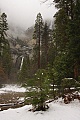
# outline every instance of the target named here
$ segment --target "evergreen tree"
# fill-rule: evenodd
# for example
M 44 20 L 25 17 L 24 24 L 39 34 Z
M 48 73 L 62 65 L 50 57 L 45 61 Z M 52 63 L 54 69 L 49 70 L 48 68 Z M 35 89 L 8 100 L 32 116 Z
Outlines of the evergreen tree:
M 56 44 L 57 52 L 59 51 L 59 53 L 65 51 L 66 49 L 66 45 L 67 45 L 69 40 L 68 39 L 68 34 L 67 36 L 68 30 L 68 26 L 69 18 L 68 18 L 66 13 L 64 9 L 60 9 L 55 15 L 54 18 L 55 16 L 55 21 L 54 25 L 55 23 L 54 35 L 54 39 Z
M 4 47 L 2 57 L 2 62 L 5 74 L 7 74 L 7 75 L 9 79 L 11 71 L 12 63 L 12 59 L 11 55 L 10 48 L 9 44 L 6 44 Z
M 2 47 L 1 38 L 2 27 L 2 23 L 1 14 L 0 17 L 0 58 L 1 56 L 1 51 Z
M 40 111 L 40 110 L 44 111 L 49 107 L 45 105 L 47 104 L 45 102 L 47 99 L 48 94 L 49 96 L 49 81 L 48 77 L 47 70 L 43 69 L 38 69 L 38 70 L 34 76 L 34 78 L 28 80 L 27 82 L 27 86 L 29 90 L 26 94 L 27 95 L 25 96 L 30 98 L 30 101 L 29 101 L 33 106 L 33 108 L 34 106 L 33 111 Z
M 50 41 L 50 30 L 48 25 L 47 24 L 46 22 L 43 29 L 43 33 L 41 43 L 41 68 L 46 68 L 46 67 L 48 63 L 48 53 Z
M 58 0 L 54 0 L 55 4 L 56 2 L 56 7 L 59 9 L 55 16 L 55 23 L 54 36 L 54 40 L 56 45 L 57 51 L 57 55 L 60 57 L 56 57 L 56 61 L 59 63 L 54 66 L 56 67 L 57 65 L 57 70 L 59 74 L 58 77 L 59 75 L 61 76 L 61 75 L 64 76 L 60 78 L 62 79 L 62 78 L 67 76 L 67 77 L 71 76 L 69 77 L 75 77 L 77 80 L 77 78 L 79 75 L 79 67 L 80 69 L 79 63 L 80 59 L 79 54 L 80 45 L 78 44 L 80 43 L 79 40 L 80 35 L 79 30 L 80 32 L 79 27 L 79 22 L 80 18 L 79 20 L 80 12 L 79 8 L 80 6 L 80 1 L 68 0 L 61 0 L 63 1 Z M 61 71 L 63 66 L 65 66 L 63 72 L 60 74 L 60 72 L 58 70 L 60 69 L 60 71 Z M 62 65 L 59 64 L 63 63 L 63 65 Z M 59 66 L 59 65 L 61 66 L 60 68 Z M 70 72 L 67 72 L 68 70 Z M 66 67 L 69 66 L 68 68 Z M 69 56 L 69 60 L 68 58 Z M 63 75 L 61 74 L 65 74 Z M 67 71 L 66 70 L 67 68 Z
M 72 61 L 73 64 L 74 69 L 73 67 L 74 70 L 74 78 L 77 79 L 78 79 L 78 77 L 80 74 L 80 69 L 79 71 L 80 67 L 80 25 L 79 27 L 80 21 L 80 0 L 76 0 L 74 10 L 74 14 L 73 18 L 70 22 L 70 23 L 69 27 L 70 25 L 69 33 L 69 42 L 70 40 L 69 45 L 69 57 L 70 55 L 73 59 L 73 63 Z
M 2 51 L 5 44 L 8 44 L 8 40 L 7 42 L 6 37 L 7 36 L 6 31 L 8 30 L 8 26 L 7 19 L 6 21 L 7 15 L 5 13 L 2 13 L 1 17 L 0 15 L 0 55 Z
M 6 33 L 8 29 L 8 27 L 7 18 L 6 20 L 7 16 L 5 13 L 2 13 L 0 16 L 0 62 L 3 64 L 1 66 L 3 67 L 4 71 L 5 74 L 9 77 L 11 69 L 11 60 L 12 62 L 11 57 L 10 48 L 9 43 L 7 39 L 7 33 Z
M 36 47 L 35 45 L 36 54 L 37 58 L 36 56 L 37 60 L 36 63 L 38 60 L 38 70 L 41 66 L 41 60 L 40 55 L 41 47 L 41 43 L 43 31 L 43 19 L 40 12 L 39 14 L 38 12 L 37 17 L 35 21 L 34 33 L 33 38 L 36 39 Z
M 76 82 L 75 79 L 71 78 L 64 78 L 63 80 L 62 78 L 61 84 L 62 90 L 63 88 L 63 94 L 65 89 L 66 88 L 70 90 L 71 87 L 75 87 L 76 86 Z

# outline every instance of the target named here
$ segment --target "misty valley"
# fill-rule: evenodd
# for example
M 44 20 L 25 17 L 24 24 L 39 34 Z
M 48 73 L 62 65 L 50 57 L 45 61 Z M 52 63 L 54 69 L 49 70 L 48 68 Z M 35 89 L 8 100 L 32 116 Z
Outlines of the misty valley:
M 29 6 L 28 1 L 22 2 L 17 0 L 16 3 L 19 2 L 20 8 L 18 6 L 15 16 L 15 20 L 9 21 L 10 14 L 8 13 L 12 11 L 7 11 L 7 3 L 4 10 L 1 6 L 0 14 L 0 117 L 3 120 L 18 120 L 16 119 L 25 120 L 54 120 L 80 120 L 80 0 L 55 0 L 51 1 L 47 0 L 43 0 L 39 5 L 36 0 L 34 2 L 36 7 L 34 11 L 32 4 L 30 4 L 32 8 L 28 8 Z M 49 7 L 53 6 L 54 10 L 53 8 L 54 13 L 51 20 L 50 16 L 46 18 L 45 16 L 49 15 L 45 6 L 46 3 L 49 3 Z M 18 19 L 16 14 L 19 9 L 22 16 L 21 18 L 19 13 L 18 15 L 20 18 L 19 24 L 17 22 Z M 28 14 L 28 9 L 32 11 L 33 9 L 33 14 Z M 35 16 L 34 24 L 32 24 L 33 16 L 35 12 Z M 43 8 L 44 7 L 46 10 L 46 15 L 44 15 Z M 25 3 L 26 8 L 20 9 Z M 0 7 L 6 0 L 3 1 L 1 0 Z M 15 8 L 14 13 L 17 7 L 14 4 Z M 42 5 L 41 10 L 39 7 Z M 29 20 L 32 16 L 32 18 L 29 22 Z M 25 18 L 27 19 L 25 24 Z M 32 3 L 32 0 L 29 1 Z M 23 23 L 21 23 L 23 19 Z M 8 4 L 12 5 L 11 3 Z M 36 10 L 37 7 L 37 12 Z M 26 16 L 27 13 L 27 18 Z

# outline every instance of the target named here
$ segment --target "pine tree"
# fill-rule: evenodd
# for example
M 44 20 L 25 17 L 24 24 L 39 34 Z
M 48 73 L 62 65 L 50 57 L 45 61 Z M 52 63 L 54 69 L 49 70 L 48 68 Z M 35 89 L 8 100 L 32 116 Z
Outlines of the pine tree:
M 30 98 L 29 102 L 33 105 L 33 111 L 41 111 L 39 110 L 45 111 L 48 107 L 48 105 L 47 107 L 45 102 L 47 99 L 47 97 L 49 93 L 49 81 L 48 77 L 47 70 L 43 69 L 38 69 L 38 70 L 35 74 L 33 78 L 28 80 L 27 83 L 27 88 L 30 90 L 26 93 L 26 97 Z
M 6 37 L 7 36 L 6 31 L 8 30 L 8 26 L 7 19 L 6 21 L 7 15 L 5 13 L 2 13 L 1 17 L 0 15 L 0 57 L 1 55 L 5 44 L 8 44 L 8 40 L 7 42 Z
M 54 32 L 54 36 L 55 44 L 56 42 L 57 51 L 61 51 L 62 53 L 66 48 L 66 46 L 68 42 L 68 34 L 67 36 L 68 30 L 68 26 L 69 18 L 68 18 L 66 13 L 64 9 L 59 10 L 57 13 L 56 13 L 54 17 L 55 17 L 56 21 L 55 19 L 55 27 Z
M 9 43 L 7 39 L 7 33 L 6 33 L 8 29 L 8 27 L 7 18 L 6 20 L 7 16 L 5 13 L 2 13 L 0 16 L 0 61 L 2 64 L 2 66 L 4 70 L 4 72 L 8 77 L 9 79 L 11 68 L 12 61 L 11 63 L 12 59 L 11 58 L 10 47 Z
M 79 15 L 80 17 L 80 11 L 79 9 L 80 5 L 80 1 L 78 0 L 61 0 L 63 1 L 58 0 L 54 0 L 55 4 L 56 2 L 56 7 L 59 9 L 55 16 L 55 21 L 54 38 L 57 49 L 57 55 L 60 56 L 56 58 L 56 61 L 59 63 L 55 66 L 57 66 L 57 70 L 59 70 L 61 71 L 58 71 L 59 74 L 62 70 L 63 69 L 58 66 L 59 65 L 63 67 L 64 66 L 65 66 L 63 71 L 66 71 L 62 73 L 64 73 L 63 77 L 67 76 L 68 77 L 75 77 L 77 80 L 77 78 L 79 75 L 79 66 L 80 68 L 79 63 L 80 59 L 79 54 L 80 45 L 78 44 L 80 43 L 79 40 L 80 35 L 79 30 L 80 32 L 79 24 L 80 20 Z M 59 64 L 63 63 L 63 66 L 61 65 Z M 66 69 L 69 71 L 68 73 L 66 70 Z M 68 58 L 69 55 L 69 60 Z M 66 67 L 69 66 L 68 68 Z M 66 74 L 67 73 L 69 74 Z
M 43 29 L 43 33 L 41 43 L 41 68 L 46 68 L 46 67 L 48 63 L 48 53 L 50 41 L 50 30 L 48 25 L 47 24 L 46 22 Z
M 79 27 L 80 21 L 80 0 L 76 0 L 74 10 L 74 14 L 73 18 L 70 22 L 69 37 L 70 35 L 69 40 L 70 38 L 69 47 L 69 54 L 73 59 L 73 63 L 74 69 L 73 67 L 74 71 L 74 78 L 77 79 L 78 79 L 79 74 L 80 76 L 80 70 L 79 72 L 80 66 L 79 62 L 80 60 L 80 51 L 79 53 L 80 49 L 80 25 Z
M 2 62 L 5 74 L 7 74 L 7 75 L 9 79 L 11 71 L 12 63 L 12 59 L 10 50 L 10 46 L 11 45 L 8 44 L 4 45 L 4 47 L 2 57 Z
M 35 48 L 36 52 L 36 56 L 39 56 L 37 57 L 38 65 L 38 70 L 41 66 L 41 60 L 40 55 L 41 47 L 41 43 L 43 31 L 43 19 L 40 12 L 39 14 L 38 12 L 37 17 L 35 21 L 34 33 L 33 38 L 36 39 L 36 44 Z
M 1 14 L 0 17 L 0 56 L 1 58 L 2 46 L 2 42 L 1 38 L 2 28 L 2 23 Z

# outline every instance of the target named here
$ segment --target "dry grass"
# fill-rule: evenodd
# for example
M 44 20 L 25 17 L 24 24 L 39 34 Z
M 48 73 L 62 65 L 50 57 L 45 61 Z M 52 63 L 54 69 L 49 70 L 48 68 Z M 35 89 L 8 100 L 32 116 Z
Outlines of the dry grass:
M 0 94 L 0 104 L 4 104 L 13 103 L 17 103 L 21 97 L 25 97 L 25 93 L 21 92 L 22 93 L 18 92 L 10 92 L 8 93 L 4 93 Z

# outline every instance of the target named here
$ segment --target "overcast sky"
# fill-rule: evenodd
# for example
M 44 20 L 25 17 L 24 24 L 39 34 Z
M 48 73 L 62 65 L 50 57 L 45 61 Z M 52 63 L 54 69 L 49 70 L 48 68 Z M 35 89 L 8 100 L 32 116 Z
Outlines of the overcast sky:
M 35 22 L 36 17 L 39 12 L 42 14 L 43 19 L 48 19 L 46 18 L 50 19 L 53 19 L 53 15 L 54 15 L 56 11 L 54 6 L 52 5 L 53 6 L 49 6 L 50 2 L 54 1 L 52 0 L 48 0 L 49 2 L 44 3 L 46 4 L 41 4 L 41 1 L 45 1 L 43 0 L 0 0 L 0 6 L 1 12 L 5 12 L 7 14 L 8 18 L 7 18 L 9 23 L 10 22 L 11 22 L 20 26 L 26 29 L 27 28 L 33 25 Z

